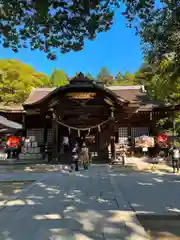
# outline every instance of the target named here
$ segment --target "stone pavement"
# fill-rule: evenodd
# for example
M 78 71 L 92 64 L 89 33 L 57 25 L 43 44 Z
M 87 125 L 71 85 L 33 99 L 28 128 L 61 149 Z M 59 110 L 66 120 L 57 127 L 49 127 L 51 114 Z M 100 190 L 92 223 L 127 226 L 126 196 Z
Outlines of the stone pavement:
M 136 219 L 130 206 L 119 190 L 115 180 L 116 176 L 106 165 L 102 166 L 93 166 L 87 171 L 81 171 L 78 173 L 70 173 L 67 171 L 53 172 L 44 174 L 40 174 L 25 173 L 20 175 L 16 174 L 16 180 L 22 178 L 32 180 L 36 178 L 37 181 L 31 185 L 26 190 L 22 192 L 13 199 L 5 202 L 0 212 L 0 240 L 47 240 L 79 239 L 77 240 L 98 239 L 108 240 L 123 239 L 148 239 L 144 230 Z M 6 180 L 13 179 L 12 173 L 6 176 L 1 174 L 0 181 L 3 181 L 3 175 Z
M 131 206 L 133 210 L 137 213 L 151 214 L 162 215 L 167 214 L 165 215 L 180 214 L 180 200 L 179 202 L 180 194 L 180 174 L 166 173 L 154 172 L 156 173 L 140 172 L 133 172 L 125 173 L 119 171 L 119 169 L 114 168 L 114 177 L 118 185 L 119 191 L 123 193 L 123 195 L 127 200 Z
M 165 172 L 172 172 L 172 167 L 170 166 L 164 162 L 159 162 L 158 164 L 154 164 L 154 163 L 156 160 L 156 158 L 140 157 L 142 158 L 134 157 L 128 157 L 126 161 L 126 165 L 130 166 L 134 166 L 140 171 L 152 171 L 154 168 L 156 171 Z

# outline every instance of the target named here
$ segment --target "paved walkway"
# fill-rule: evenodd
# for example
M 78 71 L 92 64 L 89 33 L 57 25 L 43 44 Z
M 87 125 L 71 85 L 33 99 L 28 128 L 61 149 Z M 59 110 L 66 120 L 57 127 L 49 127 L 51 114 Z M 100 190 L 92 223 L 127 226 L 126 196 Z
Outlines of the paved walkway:
M 120 172 L 118 168 L 116 170 L 114 167 L 114 173 L 115 171 L 114 177 L 118 185 L 119 191 L 121 191 L 126 200 L 127 200 L 135 212 L 140 213 L 161 215 L 164 214 L 180 214 L 180 203 L 179 199 L 180 195 L 180 174 L 166 173 L 154 172 L 156 173 L 140 172 L 132 172 L 126 173 Z
M 140 171 L 148 171 L 146 170 L 152 171 L 153 169 L 157 171 L 166 172 L 172 172 L 172 167 L 160 161 L 159 160 L 159 164 L 156 164 L 156 159 L 157 158 L 140 157 L 142 158 L 132 157 L 128 157 L 126 161 L 126 165 L 133 166 L 134 166 Z M 154 162 L 155 164 L 153 164 Z
M 89 170 L 71 174 L 66 171 L 48 173 L 39 175 L 37 174 L 25 173 L 22 175 L 17 174 L 1 175 L 0 181 L 3 181 L 3 176 L 8 180 L 15 178 L 19 180 L 23 177 L 23 180 L 30 180 L 37 179 L 37 182 L 31 185 L 13 200 L 4 203 L 0 212 L 0 239 L 3 240 L 46 240 L 81 239 L 85 240 L 90 239 L 117 240 L 124 239 L 134 239 L 136 240 L 147 239 L 144 229 L 139 224 L 130 206 L 119 190 L 115 180 L 116 176 L 111 173 L 108 166 L 92 166 Z

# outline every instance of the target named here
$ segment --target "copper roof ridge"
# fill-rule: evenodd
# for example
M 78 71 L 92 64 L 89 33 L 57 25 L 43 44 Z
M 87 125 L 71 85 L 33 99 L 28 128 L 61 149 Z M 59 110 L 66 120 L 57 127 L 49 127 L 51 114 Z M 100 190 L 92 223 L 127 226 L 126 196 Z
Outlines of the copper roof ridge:
M 129 85 L 125 86 L 104 86 L 104 87 L 109 89 L 110 90 L 130 90 L 134 89 L 138 90 L 139 89 L 143 89 L 144 87 L 144 85 Z M 36 87 L 38 88 L 32 88 L 32 91 L 30 92 L 37 91 L 49 91 L 53 90 L 52 91 L 60 87 L 43 87 L 45 88 L 41 87 Z
M 38 87 L 39 88 L 33 88 L 31 92 L 38 90 L 39 91 L 47 91 L 52 90 L 52 91 L 58 87 L 47 87 L 43 88 L 42 86 L 42 88 Z
M 144 87 L 144 85 L 129 85 L 125 86 L 105 86 L 111 90 L 127 90 L 125 89 L 129 90 L 136 89 L 138 90 L 139 89 L 143 89 Z

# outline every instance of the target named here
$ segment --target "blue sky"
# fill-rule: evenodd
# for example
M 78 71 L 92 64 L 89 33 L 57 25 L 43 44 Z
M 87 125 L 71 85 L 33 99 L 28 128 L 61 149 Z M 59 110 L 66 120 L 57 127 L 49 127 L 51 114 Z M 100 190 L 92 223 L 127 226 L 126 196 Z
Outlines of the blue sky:
M 34 67 L 38 71 L 43 72 L 49 75 L 51 74 L 54 68 L 59 69 L 63 69 L 69 76 L 73 76 L 77 72 L 90 72 L 94 76 L 96 76 L 102 67 L 107 67 L 112 74 L 116 74 L 119 70 L 122 74 L 128 71 L 132 73 L 138 69 L 142 62 L 142 54 L 140 45 L 140 41 L 139 37 L 135 36 L 135 32 L 125 26 L 125 20 L 119 11 L 114 20 L 114 24 L 110 31 L 104 33 L 100 33 L 95 40 L 91 41 L 87 40 L 83 50 L 79 52 L 72 52 L 65 54 L 61 54 L 58 52 L 57 56 L 57 60 L 53 61 L 48 60 L 45 54 L 38 51 L 33 51 L 25 49 L 21 50 L 19 53 L 15 53 L 8 49 L 4 49 L 0 46 L 0 58 L 13 58 L 17 59 Z

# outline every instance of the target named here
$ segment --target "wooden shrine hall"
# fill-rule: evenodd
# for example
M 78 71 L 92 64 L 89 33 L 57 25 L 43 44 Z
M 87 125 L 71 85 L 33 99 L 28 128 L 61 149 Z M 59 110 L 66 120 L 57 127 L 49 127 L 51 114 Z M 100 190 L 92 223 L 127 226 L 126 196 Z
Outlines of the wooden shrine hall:
M 88 142 L 88 146 L 93 158 L 99 161 L 108 161 L 108 146 L 111 146 L 112 157 L 115 157 L 115 145 L 122 141 L 126 141 L 129 137 L 133 138 L 144 134 L 155 136 L 156 134 L 155 122 L 161 118 L 166 117 L 168 113 L 167 106 L 156 102 L 151 99 L 146 92 L 143 86 L 115 86 L 109 87 L 105 86 L 100 82 L 90 80 L 81 73 L 70 80 L 68 84 L 62 87 L 54 88 L 34 89 L 22 106 L 17 106 L 6 108 L 0 107 L 0 113 L 10 119 L 22 123 L 24 128 L 24 136 L 35 135 L 42 146 L 47 146 L 49 154 L 52 160 L 63 162 L 67 154 L 62 149 L 62 144 L 65 138 L 70 140 L 72 146 L 77 140 L 77 138 L 83 138 Z

